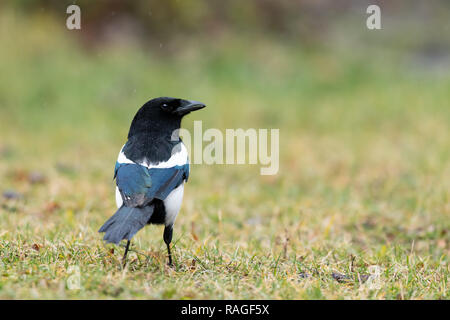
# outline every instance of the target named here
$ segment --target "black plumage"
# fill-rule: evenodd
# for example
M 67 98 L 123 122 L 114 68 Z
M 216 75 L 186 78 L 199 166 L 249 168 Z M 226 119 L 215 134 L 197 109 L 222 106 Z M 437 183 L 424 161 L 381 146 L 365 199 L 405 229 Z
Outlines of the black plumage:
M 169 264 L 172 264 L 170 246 L 173 230 L 173 223 L 178 212 L 175 208 L 180 208 L 183 190 L 178 188 L 188 180 L 189 172 L 189 164 L 184 146 L 178 134 L 182 118 L 188 113 L 206 106 L 199 102 L 166 97 L 161 97 L 149 101 L 141 107 L 135 116 L 130 127 L 127 142 L 122 149 L 116 164 L 114 175 L 121 200 L 121 204 L 115 214 L 100 228 L 99 232 L 105 232 L 104 241 L 118 243 L 122 240 L 128 240 L 124 256 L 125 261 L 131 238 L 142 228 L 147 224 L 165 224 L 163 237 L 169 253 Z M 167 210 L 168 205 L 171 210 Z

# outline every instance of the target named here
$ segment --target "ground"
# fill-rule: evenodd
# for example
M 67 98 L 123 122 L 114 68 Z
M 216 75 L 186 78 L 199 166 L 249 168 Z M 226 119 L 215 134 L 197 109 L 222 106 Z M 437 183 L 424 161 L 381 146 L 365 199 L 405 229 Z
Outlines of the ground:
M 277 39 L 254 39 L 250 51 L 246 39 L 226 38 L 201 48 L 188 46 L 172 57 L 132 45 L 83 50 L 43 15 L 18 24 L 5 12 L 1 21 L 10 27 L 2 36 L 0 91 L 0 183 L 0 298 L 223 299 L 448 299 L 450 203 L 450 77 L 423 64 L 420 50 L 409 54 L 402 51 L 387 52 L 379 48 L 361 51 L 338 46 L 304 51 L 300 44 L 283 43 Z M 139 107 L 151 97 L 169 95 L 203 101 L 208 107 L 186 118 L 183 125 L 191 130 L 193 120 L 203 120 L 203 128 L 280 128 L 280 172 L 274 176 L 260 176 L 258 165 L 193 165 L 182 208 L 174 228 L 173 253 L 176 266 L 168 267 L 161 226 L 148 226 L 134 238 L 127 268 L 121 268 L 122 247 L 104 244 L 97 230 L 115 210 L 113 172 L 116 156 L 125 141 L 130 121 Z

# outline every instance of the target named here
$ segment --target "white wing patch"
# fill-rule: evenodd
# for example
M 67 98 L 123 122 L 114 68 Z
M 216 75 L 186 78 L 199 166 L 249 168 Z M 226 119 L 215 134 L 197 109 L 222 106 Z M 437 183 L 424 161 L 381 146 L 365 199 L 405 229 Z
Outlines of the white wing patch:
M 180 150 L 172 155 L 167 161 L 163 162 L 155 163 L 147 162 L 147 160 L 137 164 L 144 166 L 150 169 L 153 168 L 170 168 L 176 166 L 180 166 L 184 165 L 188 163 L 188 153 L 184 143 L 180 142 L 181 146 Z M 136 163 L 127 158 L 123 151 L 123 146 L 117 160 L 118 163 L 127 164 L 133 164 Z
M 126 157 L 126 156 L 123 152 L 123 148 L 125 145 L 121 148 L 117 161 L 119 163 L 125 164 L 126 163 L 130 164 L 134 164 L 134 162 Z

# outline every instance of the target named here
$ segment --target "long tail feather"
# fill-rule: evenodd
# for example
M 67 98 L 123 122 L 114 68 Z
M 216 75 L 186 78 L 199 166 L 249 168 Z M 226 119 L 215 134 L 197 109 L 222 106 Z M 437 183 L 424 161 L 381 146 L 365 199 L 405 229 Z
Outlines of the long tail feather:
M 139 230 L 145 226 L 151 217 L 154 209 L 153 205 L 141 208 L 135 207 L 127 207 L 123 204 L 112 217 L 105 222 L 98 232 L 105 232 L 104 239 L 105 241 L 118 244 L 122 239 L 130 240 Z

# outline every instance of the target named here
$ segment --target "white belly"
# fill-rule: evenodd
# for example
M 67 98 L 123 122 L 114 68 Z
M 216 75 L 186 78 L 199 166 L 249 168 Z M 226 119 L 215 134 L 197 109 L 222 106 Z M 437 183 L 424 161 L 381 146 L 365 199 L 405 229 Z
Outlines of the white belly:
M 171 192 L 163 201 L 164 203 L 166 213 L 165 220 L 165 224 L 166 226 L 173 225 L 177 216 L 178 213 L 181 207 L 183 197 L 184 189 L 184 181 L 182 184 L 173 190 Z
M 122 206 L 123 202 L 120 191 L 119 190 L 117 186 L 116 189 L 116 194 L 115 192 L 116 204 L 119 209 Z

